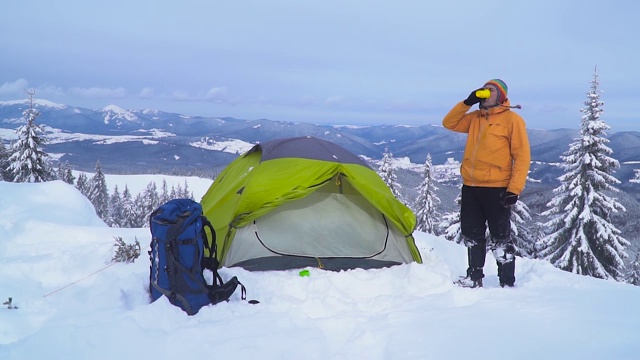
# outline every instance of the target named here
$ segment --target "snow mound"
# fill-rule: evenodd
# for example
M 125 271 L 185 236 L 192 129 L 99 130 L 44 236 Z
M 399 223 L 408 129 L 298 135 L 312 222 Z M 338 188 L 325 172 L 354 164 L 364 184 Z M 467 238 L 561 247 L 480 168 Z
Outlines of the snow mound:
M 207 307 L 191 318 L 164 298 L 150 304 L 148 294 L 149 259 L 146 254 L 150 238 L 149 229 L 120 229 L 106 227 L 95 215 L 92 207 L 73 186 L 58 181 L 38 184 L 0 183 L 0 304 L 10 296 L 19 309 L 0 308 L 0 360 L 35 359 L 163 359 L 171 357 L 249 359 L 467 359 L 471 358 L 510 359 L 636 359 L 640 349 L 639 287 L 571 274 L 557 269 L 544 261 L 517 258 L 515 288 L 499 288 L 493 256 L 488 254 L 484 289 L 461 289 L 451 283 L 466 270 L 466 248 L 442 238 L 418 232 L 414 233 L 424 264 L 406 264 L 383 269 L 331 272 L 309 267 L 310 277 L 300 277 L 297 271 L 248 272 L 234 267 L 219 270 L 224 280 L 236 275 L 247 288 L 248 298 L 261 301 L 257 306 L 240 300 L 239 290 L 229 302 Z M 143 254 L 132 264 L 111 263 L 116 235 L 127 243 L 140 242 Z

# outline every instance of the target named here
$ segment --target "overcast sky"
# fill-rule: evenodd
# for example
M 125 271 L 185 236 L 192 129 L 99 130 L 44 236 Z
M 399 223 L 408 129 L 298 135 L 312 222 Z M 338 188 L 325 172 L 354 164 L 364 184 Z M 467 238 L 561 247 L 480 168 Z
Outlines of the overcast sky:
M 0 100 L 23 99 L 26 87 L 36 89 L 36 97 L 70 105 L 97 109 L 112 104 L 125 108 L 151 108 L 184 114 L 334 124 L 440 124 L 443 116 L 457 102 L 492 78 L 501 78 L 508 84 L 510 102 L 524 106 L 520 112 L 531 129 L 579 128 L 581 112 L 596 64 L 605 108 L 603 118 L 615 131 L 640 130 L 640 39 L 640 2 L 633 0 L 603 1 L 590 0 L 488 1 L 365 0 L 177 1 L 148 0 L 74 1 L 29 0 L 4 2 L 0 16 Z

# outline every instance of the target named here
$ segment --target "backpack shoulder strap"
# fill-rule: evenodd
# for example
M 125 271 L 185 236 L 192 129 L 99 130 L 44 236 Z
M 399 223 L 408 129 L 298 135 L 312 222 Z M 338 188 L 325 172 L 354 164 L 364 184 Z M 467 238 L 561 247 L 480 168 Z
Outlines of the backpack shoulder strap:
M 246 301 L 246 289 L 242 283 L 234 275 L 230 280 L 225 283 L 222 278 L 218 273 L 219 261 L 217 258 L 217 253 L 216 232 L 209 220 L 204 216 L 202 216 L 202 222 L 203 226 L 202 231 L 202 235 L 204 246 L 209 252 L 209 256 L 203 257 L 202 263 L 202 267 L 211 270 L 213 274 L 213 285 L 206 285 L 209 289 L 209 296 L 213 304 L 223 301 L 227 301 L 239 285 L 241 289 L 241 299 Z M 211 242 L 209 242 L 205 228 L 209 228 L 212 237 Z M 254 304 L 259 302 L 253 299 L 250 303 Z
M 204 216 L 202 216 L 202 222 L 203 226 L 202 230 L 202 235 L 204 246 L 209 252 L 209 256 L 204 256 L 202 262 L 202 268 L 208 269 L 212 271 L 214 276 L 214 286 L 220 286 L 224 283 L 221 277 L 218 273 L 219 262 L 217 258 L 217 252 L 216 235 L 215 230 L 209 220 Z M 212 237 L 211 241 L 209 241 L 205 228 L 209 228 Z

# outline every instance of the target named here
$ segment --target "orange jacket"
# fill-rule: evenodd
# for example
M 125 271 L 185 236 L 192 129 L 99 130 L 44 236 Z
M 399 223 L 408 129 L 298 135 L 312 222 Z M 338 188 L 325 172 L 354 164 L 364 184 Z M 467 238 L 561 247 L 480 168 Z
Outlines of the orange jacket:
M 461 173 L 464 185 L 487 187 L 506 187 L 508 191 L 519 195 L 524 188 L 530 165 L 530 148 L 525 123 L 521 116 L 509 109 L 509 99 L 501 105 L 487 110 L 482 109 L 466 113 L 471 108 L 462 102 L 455 105 L 453 109 L 445 116 L 442 123 L 445 128 L 458 132 L 468 133 L 461 169 Z

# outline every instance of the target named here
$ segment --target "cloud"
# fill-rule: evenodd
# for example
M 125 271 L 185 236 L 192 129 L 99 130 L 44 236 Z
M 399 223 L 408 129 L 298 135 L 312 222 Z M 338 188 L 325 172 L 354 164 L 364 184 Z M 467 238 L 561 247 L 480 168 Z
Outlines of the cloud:
M 201 92 L 195 95 L 193 95 L 186 91 L 182 90 L 176 90 L 169 94 L 163 94 L 159 96 L 162 98 L 167 99 L 172 101 L 187 102 L 206 102 L 227 103 L 231 102 L 228 97 L 228 91 L 226 87 L 214 87 L 205 92 Z
M 303 96 L 299 98 L 294 100 L 293 105 L 297 107 L 308 107 L 315 106 L 319 105 L 319 102 L 315 97 L 306 95 L 308 96 Z
M 537 104 L 533 105 L 525 104 L 522 106 L 529 105 L 526 107 L 531 109 L 531 111 L 545 113 L 567 113 L 571 111 L 570 107 L 566 105 L 554 103 L 543 103 L 541 104 Z
M 61 88 L 57 86 L 53 85 L 45 84 L 39 86 L 34 90 L 36 90 L 36 94 L 50 96 L 50 95 L 57 96 L 63 96 L 65 95 L 65 91 Z
M 146 87 L 142 89 L 138 96 L 143 99 L 149 99 L 153 98 L 155 94 L 155 90 L 154 89 L 149 87 Z
M 325 104 L 329 106 L 338 105 L 344 105 L 346 101 L 346 100 L 344 97 L 340 96 L 331 96 L 325 99 Z
M 69 92 L 76 95 L 89 98 L 124 98 L 126 95 L 126 90 L 121 87 L 113 89 L 107 88 L 102 88 L 96 87 L 86 88 L 74 87 L 69 89 Z
M 19 79 L 13 82 L 5 82 L 4 84 L 0 85 L 0 95 L 13 94 L 23 93 L 26 88 L 28 87 L 28 83 L 27 80 L 23 79 Z
M 176 90 L 170 95 L 169 96 L 170 99 L 176 101 L 193 101 L 196 99 L 191 98 L 187 92 L 180 90 Z
M 208 90 L 204 96 L 204 99 L 210 101 L 217 101 L 224 100 L 226 99 L 228 95 L 228 91 L 226 87 L 215 87 Z

